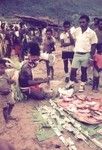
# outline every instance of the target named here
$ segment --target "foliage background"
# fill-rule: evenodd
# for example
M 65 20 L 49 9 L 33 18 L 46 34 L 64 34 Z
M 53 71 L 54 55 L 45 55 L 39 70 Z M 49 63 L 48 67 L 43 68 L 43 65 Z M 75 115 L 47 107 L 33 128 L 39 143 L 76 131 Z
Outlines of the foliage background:
M 0 17 L 10 17 L 14 15 L 15 14 L 25 15 L 38 16 L 47 16 L 51 18 L 56 19 L 63 20 L 69 18 L 73 20 L 76 20 L 77 16 L 84 13 L 94 17 L 95 16 L 101 16 L 102 14 L 102 0 L 0 0 Z

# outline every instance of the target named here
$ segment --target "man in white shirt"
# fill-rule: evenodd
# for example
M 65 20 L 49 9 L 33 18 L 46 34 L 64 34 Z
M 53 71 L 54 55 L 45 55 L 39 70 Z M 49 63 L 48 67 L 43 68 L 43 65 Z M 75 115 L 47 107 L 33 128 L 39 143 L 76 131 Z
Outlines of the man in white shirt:
M 74 53 L 73 51 L 74 47 L 74 41 L 71 34 L 71 27 L 70 29 L 71 25 L 69 21 L 64 21 L 63 25 L 64 31 L 60 34 L 60 38 L 62 51 L 62 56 L 64 67 L 64 71 L 66 75 L 65 82 L 68 82 L 69 80 L 69 64 L 68 66 L 69 61 L 72 62 L 72 60 Z
M 74 82 L 76 79 L 76 74 L 77 70 L 81 67 L 81 81 L 79 90 L 80 92 L 84 91 L 85 87 L 85 84 L 87 80 L 87 70 L 88 64 L 90 57 L 91 52 L 94 50 L 97 42 L 97 38 L 96 34 L 93 30 L 88 27 L 90 19 L 89 18 L 87 15 L 82 15 L 79 20 L 80 26 L 81 27 L 76 28 L 75 32 L 73 33 L 73 37 L 75 41 L 75 45 L 74 52 L 75 52 L 74 57 L 72 63 L 70 78 L 69 84 L 65 87 L 67 88 L 72 87 L 74 86 Z

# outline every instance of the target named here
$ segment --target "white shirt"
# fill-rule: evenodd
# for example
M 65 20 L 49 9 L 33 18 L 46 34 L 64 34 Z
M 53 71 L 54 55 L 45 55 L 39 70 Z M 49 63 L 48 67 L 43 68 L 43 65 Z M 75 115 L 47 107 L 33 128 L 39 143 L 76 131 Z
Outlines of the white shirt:
M 42 37 L 43 41 L 46 36 L 46 31 L 47 29 L 45 27 L 42 31 Z
M 92 51 L 91 50 L 91 45 L 97 43 L 98 41 L 96 33 L 91 29 L 89 28 L 88 27 L 86 31 L 82 33 L 82 29 L 79 27 L 77 28 L 76 29 L 74 33 L 73 32 L 73 37 L 75 40 L 75 46 L 74 51 L 77 52 L 83 52 L 84 53 Z
M 69 34 L 68 32 L 62 32 L 60 35 L 60 40 L 64 40 L 64 43 L 67 43 L 65 44 L 70 43 L 70 39 Z M 71 46 L 62 47 L 62 51 L 73 51 L 74 46 L 73 45 L 69 45 Z

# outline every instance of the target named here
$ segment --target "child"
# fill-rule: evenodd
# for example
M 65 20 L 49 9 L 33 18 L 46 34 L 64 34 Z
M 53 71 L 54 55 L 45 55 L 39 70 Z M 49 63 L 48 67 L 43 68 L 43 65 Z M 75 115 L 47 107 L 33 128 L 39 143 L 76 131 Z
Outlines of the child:
M 4 116 L 3 117 L 2 119 L 4 119 L 7 124 L 9 120 L 14 119 L 11 117 L 11 113 L 14 106 L 14 101 L 12 99 L 11 84 L 15 81 L 10 80 L 5 72 L 6 66 L 5 62 L 6 63 L 4 59 L 0 58 L 0 113 L 3 113 L 1 114 L 0 115 Z
M 65 81 L 67 84 L 69 80 L 69 73 L 70 75 L 69 70 L 69 61 L 71 63 L 73 58 L 74 52 L 73 53 L 74 46 L 74 42 L 72 38 L 71 31 L 71 23 L 68 21 L 64 21 L 63 26 L 64 30 L 61 34 L 60 37 L 62 52 L 62 56 L 64 67 L 64 71 L 66 76 Z
M 102 43 L 98 44 L 97 45 L 97 51 L 95 55 L 94 56 L 94 63 L 93 76 L 93 90 L 98 91 L 99 86 L 99 82 L 100 74 L 102 71 Z
M 50 28 L 46 30 L 46 35 L 44 39 L 43 40 L 42 46 L 43 48 L 43 52 L 48 53 L 49 54 L 49 58 L 50 60 L 46 60 L 47 75 L 48 78 L 49 76 L 52 80 L 54 77 L 54 72 L 53 63 L 51 63 L 51 60 L 54 61 L 51 59 L 55 59 L 54 58 L 52 54 L 53 51 L 55 51 L 55 40 L 53 36 L 53 33 L 52 28 L 51 30 Z

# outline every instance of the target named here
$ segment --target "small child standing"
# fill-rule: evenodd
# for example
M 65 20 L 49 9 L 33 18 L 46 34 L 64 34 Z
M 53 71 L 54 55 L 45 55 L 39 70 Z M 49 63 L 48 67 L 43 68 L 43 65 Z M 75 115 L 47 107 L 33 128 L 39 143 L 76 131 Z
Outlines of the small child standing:
M 6 63 L 4 59 L 0 58 L 0 116 L 1 116 L 0 120 L 4 119 L 4 120 L 7 124 L 9 120 L 14 119 L 11 117 L 11 113 L 14 106 L 14 100 L 12 98 L 11 84 L 15 81 L 10 80 L 6 73 L 5 72 L 6 67 Z M 1 120 L 0 122 L 2 122 Z
M 94 62 L 93 75 L 93 90 L 97 92 L 99 87 L 99 82 L 100 74 L 102 71 L 102 43 L 98 44 L 97 45 L 97 51 L 95 55 L 94 56 Z
M 42 44 L 43 52 L 49 54 L 49 58 L 50 59 L 46 60 L 47 76 L 48 78 L 49 76 L 52 80 L 54 78 L 54 74 L 53 61 L 55 58 L 53 54 L 52 56 L 52 52 L 55 51 L 55 38 L 53 37 L 53 33 L 52 29 L 48 28 L 46 31 L 46 35 L 43 40 Z

